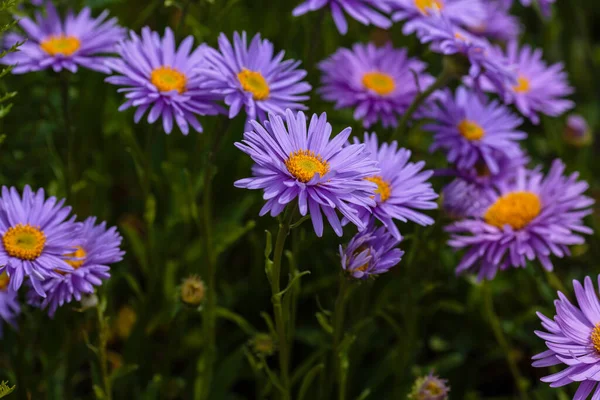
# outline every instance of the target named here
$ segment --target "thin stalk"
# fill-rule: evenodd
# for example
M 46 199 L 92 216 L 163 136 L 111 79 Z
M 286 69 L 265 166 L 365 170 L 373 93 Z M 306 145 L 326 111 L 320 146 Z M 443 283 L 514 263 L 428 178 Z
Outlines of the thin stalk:
M 75 138 L 72 123 L 70 108 L 69 85 L 70 87 L 69 75 L 63 73 L 60 77 L 60 87 L 62 108 L 64 127 L 67 137 L 67 159 L 65 177 L 66 193 L 70 202 L 73 203 L 73 194 L 72 189 L 75 182 L 74 142 Z
M 350 284 L 349 279 L 342 274 L 340 277 L 340 284 L 337 298 L 335 302 L 333 326 L 333 342 L 332 351 L 333 369 L 338 385 L 338 400 L 346 400 L 346 386 L 340 362 L 339 348 L 344 334 L 344 329 L 346 302 L 348 291 Z
M 111 380 L 108 372 L 107 343 L 109 334 L 105 316 L 104 315 L 104 307 L 103 302 L 99 299 L 96 309 L 99 337 L 98 352 L 98 356 L 102 381 L 102 386 L 105 397 L 106 400 L 112 400 L 112 393 Z

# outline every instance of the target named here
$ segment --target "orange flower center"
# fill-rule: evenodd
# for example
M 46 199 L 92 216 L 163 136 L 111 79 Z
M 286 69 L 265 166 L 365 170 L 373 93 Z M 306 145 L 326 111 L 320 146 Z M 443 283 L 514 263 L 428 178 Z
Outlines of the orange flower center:
M 484 215 L 485 222 L 498 228 L 502 228 L 506 225 L 511 226 L 514 230 L 519 230 L 525 227 L 535 218 L 539 215 L 542 209 L 542 204 L 540 199 L 536 194 L 526 191 L 517 191 L 505 195 L 496 200 L 496 202 L 489 207 Z
M 305 183 L 310 181 L 317 172 L 322 178 L 329 170 L 329 166 L 328 162 L 322 159 L 320 155 L 317 155 L 313 152 L 309 150 L 300 150 L 296 152 L 289 155 L 291 156 L 284 162 L 289 172 L 300 181 Z
M 84 264 L 85 260 L 85 258 L 87 255 L 86 251 L 81 247 L 77 245 L 76 250 L 77 251 L 70 253 L 64 255 L 67 257 L 72 257 L 75 259 L 65 260 L 67 264 L 71 265 L 74 269 L 78 269 L 79 268 Z
M 366 88 L 371 90 L 380 95 L 387 95 L 391 93 L 395 90 L 396 85 L 394 79 L 388 74 L 380 72 L 368 72 L 363 75 L 362 82 Z
M 476 122 L 465 119 L 459 123 L 458 128 L 461 135 L 468 140 L 473 141 L 480 140 L 485 134 L 484 129 L 478 124 Z
M 591 336 L 592 343 L 596 352 L 600 354 L 600 323 L 599 323 L 597 324 L 596 324 L 592 332 L 590 338 Z
M 443 1 L 441 0 L 414 0 L 415 5 L 419 10 L 421 13 L 425 15 L 429 15 L 429 10 L 432 9 L 442 10 L 444 7 Z
M 241 84 L 243 89 L 248 92 L 252 93 L 254 100 L 264 100 L 268 98 L 270 94 L 270 88 L 266 80 L 260 72 L 252 71 L 244 68 L 237 76 Z
M 186 75 L 176 69 L 167 66 L 163 66 L 154 69 L 151 73 L 151 83 L 161 92 L 168 92 L 176 89 L 179 93 L 184 93 L 187 81 Z
M 374 192 L 380 196 L 380 202 L 385 202 L 390 198 L 391 194 L 391 187 L 390 183 L 386 181 L 380 176 L 373 176 L 365 178 L 365 179 L 374 183 L 377 185 L 377 189 Z
M 37 227 L 29 225 L 18 224 L 9 228 L 3 236 L 2 239 L 3 244 L 6 251 L 10 256 L 24 260 L 35 260 L 40 256 L 44 248 L 46 240 L 45 234 Z
M 518 93 L 526 93 L 530 91 L 530 81 L 529 79 L 522 76 L 519 76 L 517 80 L 517 85 L 513 86 L 513 90 Z
M 52 35 L 47 38 L 40 43 L 40 48 L 47 53 L 54 56 L 58 54 L 62 55 L 69 56 L 76 52 L 80 48 L 81 44 L 79 39 L 74 36 L 67 36 L 63 34 L 58 35 Z

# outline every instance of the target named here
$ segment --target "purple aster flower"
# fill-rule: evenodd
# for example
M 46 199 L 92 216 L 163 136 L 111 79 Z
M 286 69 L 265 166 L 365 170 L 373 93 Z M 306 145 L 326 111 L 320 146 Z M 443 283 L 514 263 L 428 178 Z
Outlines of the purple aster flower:
M 506 8 L 500 3 L 491 1 L 487 1 L 483 3 L 486 11 L 486 17 L 477 25 L 472 25 L 464 27 L 472 33 L 476 35 L 485 37 L 491 40 L 508 41 L 518 39 L 522 29 L 518 18 L 510 14 Z
M 35 22 L 27 17 L 20 18 L 18 23 L 25 33 L 25 36 L 15 33 L 7 35 L 5 42 L 9 45 L 19 42 L 26 41 L 17 52 L 8 54 L 0 60 L 3 64 L 14 65 L 13 73 L 19 74 L 51 68 L 56 72 L 66 69 L 75 74 L 80 66 L 104 73 L 110 73 L 110 69 L 105 64 L 106 54 L 114 53 L 116 43 L 124 36 L 125 30 L 116 24 L 116 18 L 106 20 L 109 11 L 104 11 L 96 18 L 92 18 L 90 8 L 84 8 L 77 16 L 70 11 L 63 22 L 57 12 L 52 2 L 48 1 L 46 5 L 46 14 L 45 18 L 40 12 L 35 12 Z
M 21 311 L 17 296 L 17 292 L 11 289 L 9 285 L 10 279 L 6 273 L 2 273 L 0 276 L 0 339 L 3 335 L 3 322 L 5 322 L 17 330 L 17 325 L 16 320 Z
M 293 15 L 297 17 L 312 11 L 315 11 L 327 6 L 331 9 L 332 16 L 338 30 L 341 34 L 345 35 L 348 30 L 348 25 L 344 13 L 345 12 L 356 20 L 365 25 L 371 24 L 384 29 L 390 28 L 392 24 L 387 16 L 391 11 L 390 2 L 394 0 L 306 0 L 293 10 Z
M 96 217 L 88 217 L 83 223 L 78 235 L 80 242 L 75 251 L 64 255 L 68 257 L 67 263 L 73 267 L 74 270 L 46 280 L 43 285 L 47 295 L 41 305 L 42 309 L 48 307 L 50 318 L 54 315 L 57 308 L 76 299 L 80 301 L 83 294 L 90 294 L 94 292 L 94 287 L 101 285 L 103 280 L 110 278 L 110 264 L 121 261 L 124 253 L 120 248 L 122 238 L 117 231 L 116 227 L 106 228 L 105 222 L 95 226 Z
M 58 276 L 61 271 L 71 271 L 72 267 L 67 263 L 65 255 L 74 251 L 74 247 L 77 243 L 77 232 L 79 224 L 74 223 L 74 216 L 67 220 L 72 207 L 63 207 L 64 199 L 59 201 L 54 197 L 45 198 L 44 190 L 40 189 L 34 193 L 29 186 L 25 186 L 22 197 L 14 187 L 8 188 L 3 186 L 0 201 L 0 234 L 2 238 L 0 245 L 0 274 L 6 271 L 10 279 L 10 289 L 16 291 L 20 288 L 25 277 L 29 277 L 34 290 L 41 296 L 46 297 L 41 281 L 54 276 Z
M 485 211 L 494 201 L 494 192 L 490 188 L 469 182 L 463 179 L 457 178 L 447 185 L 442 190 L 442 206 L 445 212 L 453 219 L 461 219 L 471 217 L 480 217 Z
M 539 260 L 543 267 L 549 271 L 553 268 L 550 255 L 561 257 L 570 254 L 568 246 L 584 243 L 584 238 L 579 234 L 591 234 L 592 230 L 583 224 L 583 218 L 592 212 L 590 206 L 595 202 L 582 194 L 589 187 L 586 182 L 577 180 L 578 174 L 574 173 L 567 177 L 563 175 L 565 167 L 561 161 L 555 160 L 546 178 L 539 170 L 528 171 L 521 168 L 514 181 L 502 182 L 497 185 L 493 203 L 485 211 L 481 216 L 453 223 L 446 230 L 453 235 L 448 243 L 452 247 L 467 250 L 456 271 L 460 273 L 470 270 L 477 272 L 479 279 L 492 279 L 499 270 L 504 270 L 511 266 L 517 268 L 526 266 L 527 261 Z
M 419 29 L 422 23 L 428 21 L 431 17 L 438 16 L 443 16 L 454 24 L 464 26 L 477 26 L 482 24 L 486 17 L 486 10 L 481 0 L 391 0 L 392 6 L 395 11 L 393 15 L 393 21 L 404 21 L 403 32 L 408 35 Z
M 429 375 L 417 379 L 411 392 L 408 397 L 411 400 L 447 400 L 450 390 L 449 386 L 447 384 L 448 380 L 442 379 L 432 374 L 434 373 L 430 371 Z
M 378 162 L 381 172 L 365 178 L 377 185 L 375 200 L 377 205 L 371 211 L 364 208 L 358 209 L 361 218 L 367 223 L 371 217 L 371 214 L 382 222 L 396 239 L 400 239 L 401 235 L 393 220 L 396 219 L 404 222 L 411 221 L 423 226 L 434 224 L 434 219 L 416 210 L 425 210 L 436 209 L 439 205 L 434 201 L 438 196 L 434 191 L 431 184 L 427 180 L 433 175 L 433 171 L 423 170 L 426 162 L 420 161 L 416 163 L 410 162 L 411 151 L 404 148 L 399 148 L 395 140 L 391 144 L 383 143 L 379 146 L 376 133 L 369 134 L 365 133 L 364 138 L 366 149 L 372 159 Z M 355 145 L 360 143 L 357 138 L 353 138 Z
M 575 400 L 585 400 L 593 392 L 592 400 L 600 399 L 600 386 L 597 385 L 600 380 L 600 303 L 598 299 L 598 294 L 590 277 L 586 277 L 583 285 L 577 280 L 572 281 L 578 306 L 571 303 L 563 293 L 558 292 L 559 299 L 555 301 L 556 314 L 553 320 L 538 312 L 537 316 L 541 319 L 542 327 L 547 331 L 535 331 L 536 335 L 545 341 L 548 350 L 534 356 L 532 366 L 537 367 L 545 367 L 559 365 L 566 365 L 564 369 L 556 373 L 540 378 L 544 382 L 549 383 L 552 388 L 561 387 L 578 381 L 579 386 L 573 398 Z
M 372 196 L 377 186 L 364 178 L 379 174 L 379 170 L 364 149 L 364 145 L 352 145 L 344 146 L 351 132 L 349 127 L 330 140 L 332 129 L 324 113 L 319 116 L 313 115 L 307 128 L 307 121 L 303 112 L 294 113 L 290 110 L 286 110 L 285 116 L 287 128 L 281 116 L 269 115 L 269 120 L 262 125 L 255 121 L 250 122 L 254 130 L 244 133 L 244 140 L 234 145 L 254 159 L 253 177 L 235 181 L 235 187 L 251 189 L 263 189 L 266 203 L 260 212 L 261 216 L 269 212 L 273 216 L 279 215 L 290 202 L 297 199 L 300 213 L 304 217 L 309 211 L 317 237 L 323 234 L 322 212 L 338 236 L 342 236 L 342 226 L 335 209 L 362 230 L 367 226 L 359 217 L 355 207 L 370 209 L 376 204 Z
M 510 41 L 505 54 L 499 46 L 494 49 L 494 53 L 499 56 L 506 55 L 509 63 L 514 66 L 517 74 L 517 81 L 515 85 L 507 85 L 505 100 L 508 104 L 514 103 L 518 110 L 535 124 L 539 123 L 538 113 L 556 117 L 573 108 L 574 102 L 563 98 L 573 93 L 573 89 L 567 81 L 567 74 L 563 69 L 563 63 L 557 63 L 549 66 L 542 60 L 542 49 L 533 49 L 525 44 L 520 50 L 516 41 Z M 498 84 L 483 81 L 482 87 L 487 90 L 498 91 Z
M 123 41 L 116 47 L 121 58 L 110 61 L 106 64 L 119 74 L 106 78 L 106 82 L 125 87 L 117 90 L 125 93 L 126 102 L 120 106 L 119 112 L 137 106 L 134 119 L 137 124 L 148 109 L 148 123 L 152 124 L 162 117 L 163 130 L 168 134 L 171 132 L 175 121 L 184 135 L 189 134 L 189 125 L 198 132 L 202 132 L 202 126 L 195 115 L 217 115 L 222 109 L 214 102 L 222 97 L 198 87 L 203 78 L 196 70 L 203 61 L 203 55 L 208 46 L 202 45 L 192 51 L 193 37 L 188 35 L 177 49 L 173 32 L 168 27 L 162 40 L 158 33 L 145 26 L 140 37 L 131 30 L 129 40 Z
M 592 136 L 592 132 L 587 122 L 583 116 L 577 114 L 573 114 L 568 116 L 566 126 L 564 132 L 564 138 L 566 142 L 574 146 L 579 147 L 589 145 L 593 140 Z
M 426 64 L 416 59 L 408 57 L 406 49 L 395 49 L 389 43 L 382 47 L 378 48 L 372 43 L 367 44 L 355 44 L 351 50 L 343 48 L 319 64 L 319 69 L 323 72 L 322 81 L 323 86 L 319 91 L 325 100 L 335 102 L 335 109 L 354 107 L 354 119 L 363 121 L 363 127 L 368 128 L 379 120 L 385 127 L 398 126 L 398 116 L 404 113 L 410 105 L 417 94 L 428 87 L 434 80 L 431 76 L 425 73 Z
M 339 249 L 342 267 L 348 274 L 357 279 L 366 279 L 371 276 L 385 273 L 400 262 L 400 261 L 405 252 L 397 248 L 402 239 L 394 237 L 385 227 L 376 228 L 372 220 L 368 228 L 357 234 L 352 238 L 345 249 L 340 244 Z
M 229 107 L 229 117 L 233 119 L 244 107 L 246 112 L 248 121 L 253 120 L 264 121 L 268 113 L 283 114 L 288 109 L 295 111 L 308 109 L 301 103 L 309 99 L 307 92 L 311 91 L 311 86 L 303 80 L 307 74 L 305 70 L 299 69 L 300 61 L 290 60 L 283 61 L 284 51 L 274 54 L 274 46 L 270 41 L 261 39 L 260 34 L 255 35 L 248 46 L 246 33 L 239 34 L 235 31 L 232 44 L 223 33 L 219 36 L 219 51 L 208 47 L 205 57 L 207 61 L 206 68 L 201 68 L 202 80 L 202 88 L 209 89 L 221 95 Z
M 518 157 L 522 153 L 518 141 L 526 138 L 527 134 L 517 129 L 523 122 L 507 108 L 496 101 L 489 101 L 478 94 L 463 87 L 458 87 L 455 97 L 448 89 L 438 102 L 425 112 L 425 116 L 435 121 L 424 126 L 424 130 L 435 133 L 434 141 L 429 151 L 441 149 L 445 152 L 449 162 L 454 163 L 459 170 L 470 169 L 478 165 L 484 165 L 494 175 L 500 172 L 499 160 L 505 157 L 512 158 Z

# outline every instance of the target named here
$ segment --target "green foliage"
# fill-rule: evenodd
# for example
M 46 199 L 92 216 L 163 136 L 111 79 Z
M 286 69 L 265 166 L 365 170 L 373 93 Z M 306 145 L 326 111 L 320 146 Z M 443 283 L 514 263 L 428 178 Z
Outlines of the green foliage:
M 11 20 L 8 22 L 5 21 L 9 18 L 17 3 L 16 0 L 0 0 L 0 37 L 4 36 L 5 33 L 12 29 L 16 25 L 17 21 Z M 12 103 L 7 103 L 7 101 L 15 97 L 18 92 L 8 92 L 0 90 L 0 119 L 4 118 L 8 113 L 12 107 Z M 3 58 L 7 54 L 15 52 L 22 43 L 16 43 L 7 49 L 0 51 L 0 58 Z M 0 69 L 0 86 L 4 86 L 2 79 L 12 71 L 13 66 L 6 66 Z
M 4 381 L 0 382 L 0 398 L 2 398 L 13 392 L 15 390 L 16 386 L 9 387 L 8 384 L 8 382 L 7 382 Z

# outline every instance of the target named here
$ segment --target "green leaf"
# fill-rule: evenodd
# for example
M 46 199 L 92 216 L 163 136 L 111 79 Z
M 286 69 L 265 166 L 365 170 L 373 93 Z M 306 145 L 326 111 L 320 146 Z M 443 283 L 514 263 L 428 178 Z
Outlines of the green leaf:
M 16 386 L 9 387 L 7 381 L 3 381 L 1 382 L 0 383 L 0 398 L 4 397 L 11 393 L 15 390 Z
M 317 320 L 324 331 L 330 334 L 333 334 L 333 328 L 330 323 L 329 318 L 322 312 L 317 312 L 316 315 Z
M 300 387 L 298 395 L 297 400 L 304 400 L 305 397 L 314 379 L 324 368 L 324 364 L 321 363 L 313 367 L 305 376 Z

